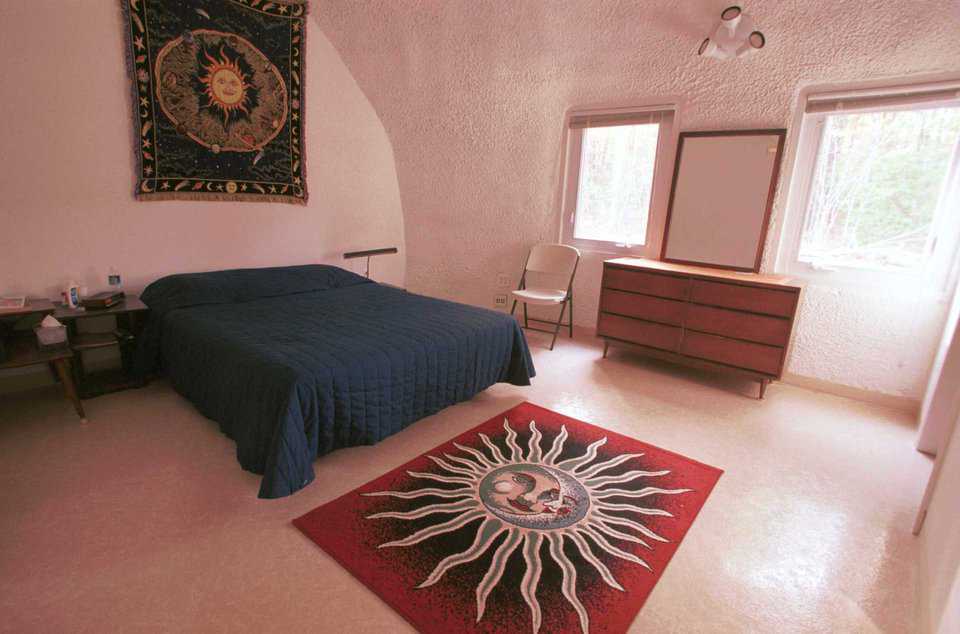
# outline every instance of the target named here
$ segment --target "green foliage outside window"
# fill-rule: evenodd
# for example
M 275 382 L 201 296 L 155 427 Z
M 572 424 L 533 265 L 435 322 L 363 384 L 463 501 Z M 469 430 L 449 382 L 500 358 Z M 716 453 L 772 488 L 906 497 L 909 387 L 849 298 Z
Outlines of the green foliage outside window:
M 960 107 L 829 115 L 825 120 L 806 214 L 799 260 L 826 266 L 849 266 L 862 268 L 904 270 L 919 269 L 929 255 L 935 238 L 936 213 L 946 213 L 947 206 L 938 204 L 960 137 Z

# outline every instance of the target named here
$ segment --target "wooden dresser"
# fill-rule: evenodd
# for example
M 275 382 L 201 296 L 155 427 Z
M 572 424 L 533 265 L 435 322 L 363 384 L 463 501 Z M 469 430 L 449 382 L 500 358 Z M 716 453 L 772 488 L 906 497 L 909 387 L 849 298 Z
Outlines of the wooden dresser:
M 611 344 L 628 345 L 651 356 L 690 365 L 735 372 L 760 381 L 760 399 L 769 382 L 781 377 L 801 289 L 785 277 L 736 272 L 633 258 L 619 258 L 604 262 L 597 334 L 604 339 L 604 358 Z

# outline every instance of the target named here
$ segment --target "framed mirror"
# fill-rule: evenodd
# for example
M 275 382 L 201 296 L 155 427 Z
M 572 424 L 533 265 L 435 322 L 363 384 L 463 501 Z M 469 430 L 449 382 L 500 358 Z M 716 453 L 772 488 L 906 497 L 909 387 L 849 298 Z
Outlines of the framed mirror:
M 661 256 L 662 261 L 752 272 L 759 272 L 770 215 L 779 174 L 786 129 L 759 129 L 755 130 L 684 132 L 680 133 Z

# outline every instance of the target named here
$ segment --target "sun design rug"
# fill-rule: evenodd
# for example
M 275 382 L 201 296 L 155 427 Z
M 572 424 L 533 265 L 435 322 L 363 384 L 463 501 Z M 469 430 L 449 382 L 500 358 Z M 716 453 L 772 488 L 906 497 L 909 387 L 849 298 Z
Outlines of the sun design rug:
M 296 526 L 422 632 L 625 632 L 648 596 L 721 474 L 721 470 L 525 402 L 373 481 L 293 521 Z
M 303 78 L 306 1 L 302 0 L 121 0 L 126 18 L 128 57 L 132 72 L 135 138 L 138 161 L 136 196 L 141 199 L 201 199 L 305 203 L 307 197 L 303 153 Z

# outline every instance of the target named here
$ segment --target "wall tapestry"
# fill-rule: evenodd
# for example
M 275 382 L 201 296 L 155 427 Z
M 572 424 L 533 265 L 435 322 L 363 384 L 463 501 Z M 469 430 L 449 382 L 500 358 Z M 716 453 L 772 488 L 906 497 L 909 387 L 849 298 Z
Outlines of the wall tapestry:
M 129 64 L 132 71 L 136 148 L 138 163 L 136 197 L 143 200 L 188 199 L 285 202 L 304 204 L 307 198 L 303 150 L 303 80 L 306 1 L 302 0 L 123 0 Z

